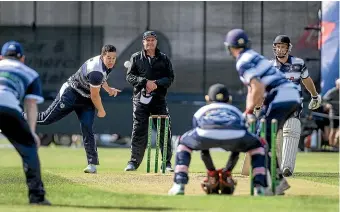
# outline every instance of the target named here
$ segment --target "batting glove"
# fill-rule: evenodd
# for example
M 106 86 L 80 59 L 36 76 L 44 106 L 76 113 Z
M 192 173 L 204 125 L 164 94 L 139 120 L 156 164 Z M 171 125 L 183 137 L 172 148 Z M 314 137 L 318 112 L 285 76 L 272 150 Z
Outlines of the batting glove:
M 313 95 L 312 98 L 310 102 L 308 107 L 310 110 L 314 110 L 319 108 L 321 105 L 321 100 L 322 102 L 321 97 L 322 96 L 318 95 L 314 97 Z

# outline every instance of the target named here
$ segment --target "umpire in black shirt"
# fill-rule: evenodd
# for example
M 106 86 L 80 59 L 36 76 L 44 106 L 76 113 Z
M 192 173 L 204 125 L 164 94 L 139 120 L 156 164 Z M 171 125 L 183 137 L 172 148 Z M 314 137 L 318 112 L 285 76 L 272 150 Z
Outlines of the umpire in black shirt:
M 167 89 L 170 87 L 174 79 L 174 75 L 171 62 L 169 58 L 157 48 L 157 34 L 153 31 L 148 31 L 143 34 L 143 50 L 133 54 L 130 60 L 131 66 L 128 68 L 126 80 L 134 87 L 133 92 L 133 123 L 131 151 L 131 157 L 125 170 L 126 171 L 135 171 L 141 165 L 147 144 L 148 128 L 148 119 L 150 115 L 168 115 L 170 120 L 169 113 L 166 100 Z M 172 148 L 171 145 L 171 120 L 169 126 L 166 168 L 167 171 L 174 171 L 171 167 Z M 163 155 L 164 121 L 162 121 L 160 146 Z M 154 120 L 154 125 L 156 125 L 156 120 Z

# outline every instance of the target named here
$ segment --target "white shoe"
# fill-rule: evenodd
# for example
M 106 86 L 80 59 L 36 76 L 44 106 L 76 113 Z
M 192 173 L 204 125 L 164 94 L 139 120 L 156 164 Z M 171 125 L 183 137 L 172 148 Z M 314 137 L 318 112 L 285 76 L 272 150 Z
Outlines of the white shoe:
M 255 189 L 255 196 L 273 196 L 273 192 L 272 192 L 270 187 L 256 186 Z
M 93 173 L 91 174 L 97 173 L 96 165 L 90 164 L 84 169 L 85 174 L 86 173 Z
M 174 170 L 171 166 L 171 164 L 167 164 L 169 165 L 166 165 L 165 171 L 168 172 L 174 172 Z M 163 169 L 163 165 L 161 165 L 161 171 Z
M 283 178 L 276 187 L 275 192 L 276 195 L 284 195 L 284 191 L 288 190 L 290 187 L 290 186 L 285 178 Z
M 184 195 L 185 184 L 184 186 L 184 184 L 180 184 L 174 183 L 171 189 L 169 190 L 168 195 Z
M 167 166 L 169 167 L 166 167 L 166 171 L 169 172 L 174 172 L 174 170 L 171 166 Z

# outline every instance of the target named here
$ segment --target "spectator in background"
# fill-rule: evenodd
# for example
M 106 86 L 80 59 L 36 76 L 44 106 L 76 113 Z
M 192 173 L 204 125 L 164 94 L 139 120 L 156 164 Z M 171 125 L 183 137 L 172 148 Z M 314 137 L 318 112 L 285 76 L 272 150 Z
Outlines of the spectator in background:
M 330 125 L 330 121 L 328 115 L 328 109 L 326 108 L 326 104 L 322 104 L 321 107 L 311 112 L 312 116 L 312 118 L 317 126 L 316 125 L 316 129 L 321 129 L 322 131 L 322 146 L 324 145 L 328 146 L 329 144 L 329 139 Z M 312 113 L 315 112 L 323 114 L 325 116 L 320 116 Z
M 325 94 L 323 98 L 325 103 L 326 103 L 325 107 L 328 109 L 330 117 L 330 126 L 329 141 L 329 145 L 334 147 L 338 147 L 337 142 L 336 135 L 338 134 L 339 120 L 339 95 L 340 83 L 340 79 L 337 79 L 336 82 L 336 87 L 335 87 L 331 89 Z

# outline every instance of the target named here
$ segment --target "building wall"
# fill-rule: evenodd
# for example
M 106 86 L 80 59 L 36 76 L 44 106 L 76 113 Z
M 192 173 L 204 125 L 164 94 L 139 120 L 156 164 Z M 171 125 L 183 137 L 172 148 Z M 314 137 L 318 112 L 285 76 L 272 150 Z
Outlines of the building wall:
M 161 31 L 169 38 L 172 50 L 172 59 L 176 74 L 176 80 L 170 91 L 196 93 L 203 92 L 203 88 L 217 81 L 228 84 L 231 88 L 237 90 L 242 88 L 234 67 L 235 63 L 227 54 L 223 45 L 224 36 L 231 28 L 243 28 L 248 32 L 251 39 L 253 48 L 258 51 L 263 50 L 263 54 L 268 57 L 272 57 L 272 41 L 277 34 L 286 34 L 290 36 L 295 47 L 304 32 L 304 27 L 317 22 L 317 13 L 320 7 L 321 2 L 294 2 L 282 1 L 280 2 L 263 2 L 263 13 L 261 13 L 261 2 L 207 2 L 206 13 L 206 43 L 204 43 L 204 2 L 150 2 L 150 28 Z M 123 52 L 126 47 L 147 28 L 147 2 L 36 2 L 36 25 L 38 26 L 103 27 L 103 43 L 113 43 L 118 48 L 118 53 Z M 0 2 L 0 26 L 31 26 L 34 20 L 34 2 Z M 304 51 L 300 57 L 319 57 L 315 47 L 313 51 Z M 203 81 L 203 54 L 204 45 L 206 49 L 206 79 Z M 87 48 L 90 56 L 98 53 L 100 47 Z M 311 64 L 311 74 L 317 76 L 317 64 Z M 82 45 L 90 45 L 91 40 L 83 40 Z M 298 48 L 293 48 L 293 53 L 299 53 Z M 261 36 L 261 25 L 264 29 Z

